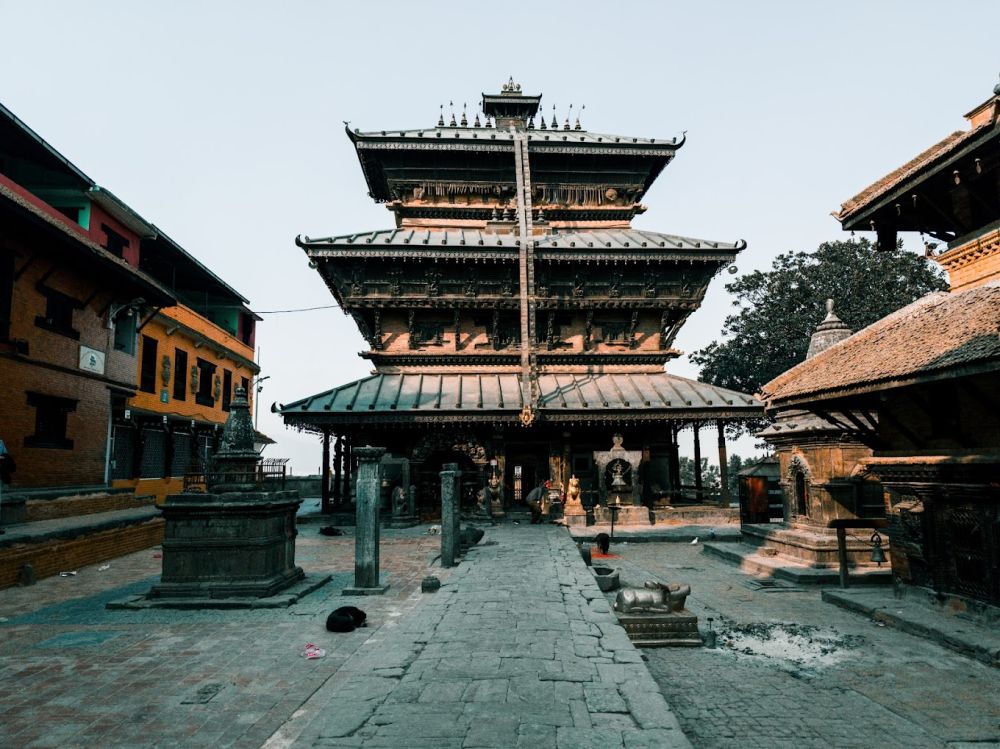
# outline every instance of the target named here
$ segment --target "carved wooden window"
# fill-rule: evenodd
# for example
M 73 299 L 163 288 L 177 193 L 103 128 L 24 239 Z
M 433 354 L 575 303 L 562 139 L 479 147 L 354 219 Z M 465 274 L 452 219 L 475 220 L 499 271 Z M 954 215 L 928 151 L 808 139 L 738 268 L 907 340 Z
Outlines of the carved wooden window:
M 142 340 L 140 374 L 140 380 L 139 384 L 140 388 L 143 392 L 152 393 L 156 392 L 156 384 L 157 352 L 158 344 L 156 339 L 143 335 Z
M 55 290 L 44 287 L 38 288 L 46 299 L 46 303 L 44 315 L 37 316 L 34 323 L 39 327 L 79 341 L 80 332 L 73 328 L 73 311 L 80 307 L 80 303 L 67 295 Z
M 182 401 L 186 400 L 187 387 L 188 353 L 180 348 L 175 348 L 173 391 L 173 396 L 174 400 Z

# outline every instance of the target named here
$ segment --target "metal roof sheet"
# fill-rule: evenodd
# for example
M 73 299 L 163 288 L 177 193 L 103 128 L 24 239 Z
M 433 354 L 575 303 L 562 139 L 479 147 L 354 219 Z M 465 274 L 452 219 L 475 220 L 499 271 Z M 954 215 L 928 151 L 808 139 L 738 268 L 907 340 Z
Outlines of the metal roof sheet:
M 283 406 L 279 410 L 285 416 L 308 422 L 310 416 L 382 413 L 419 414 L 450 412 L 496 412 L 516 414 L 523 406 L 518 373 L 412 373 L 376 374 Z M 576 374 L 542 374 L 538 380 L 541 393 L 539 403 L 542 412 L 625 411 L 666 412 L 673 411 L 739 411 L 753 417 L 762 414 L 762 404 L 751 396 L 700 382 L 667 374 L 628 373 Z
M 338 248 L 371 246 L 377 248 L 423 248 L 439 250 L 449 248 L 468 250 L 500 248 L 514 250 L 520 246 L 519 235 L 485 232 L 480 230 L 398 228 L 320 238 L 303 237 L 298 243 L 308 249 Z M 557 231 L 533 237 L 534 247 L 538 250 L 580 251 L 613 249 L 638 251 L 661 250 L 715 250 L 739 252 L 747 245 L 741 240 L 731 243 L 699 239 L 634 229 L 616 230 L 598 231 Z M 557 256 L 554 252 L 542 256 Z

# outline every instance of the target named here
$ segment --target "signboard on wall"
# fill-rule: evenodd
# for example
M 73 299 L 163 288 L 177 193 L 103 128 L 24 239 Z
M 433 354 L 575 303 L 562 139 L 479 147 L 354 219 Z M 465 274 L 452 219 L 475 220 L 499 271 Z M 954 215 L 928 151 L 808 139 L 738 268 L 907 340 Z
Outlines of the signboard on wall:
M 81 344 L 79 355 L 79 369 L 102 375 L 105 373 L 105 356 L 104 352 L 82 345 Z

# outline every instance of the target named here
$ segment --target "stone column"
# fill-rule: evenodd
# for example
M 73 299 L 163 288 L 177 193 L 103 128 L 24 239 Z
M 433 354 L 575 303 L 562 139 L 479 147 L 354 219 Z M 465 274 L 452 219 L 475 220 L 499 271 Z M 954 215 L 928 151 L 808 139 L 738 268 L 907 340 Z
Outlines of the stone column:
M 358 595 L 381 594 L 388 590 L 388 585 L 380 585 L 379 574 L 379 506 L 381 486 L 381 460 L 386 448 L 366 446 L 352 450 L 359 461 L 356 504 L 355 573 L 355 584 L 353 588 L 345 588 L 343 595 Z
M 457 515 L 457 498 L 455 494 L 455 471 L 449 469 L 457 468 L 457 464 L 443 464 L 446 470 L 440 471 L 441 487 L 441 567 L 446 568 L 454 567 L 456 563 L 458 540 L 455 533 L 455 519 Z
M 701 457 L 700 435 L 699 437 L 700 424 L 696 421 L 693 425 L 694 449 L 694 456 L 695 486 L 696 498 L 698 502 L 702 502 L 704 498 L 703 495 L 703 481 Z
M 323 431 L 322 452 L 321 491 L 321 513 L 326 514 L 331 512 L 330 501 L 330 431 L 328 427 L 324 427 Z
M 462 473 L 457 463 L 450 463 L 442 465 L 444 469 L 453 471 L 454 476 L 453 480 L 454 484 L 453 495 L 455 499 L 455 510 L 453 520 L 457 554 L 460 556 L 464 554 L 464 550 L 461 544 L 461 481 Z
M 717 420 L 718 436 L 718 444 L 720 471 L 721 493 L 721 502 L 723 506 L 728 507 L 732 500 L 728 482 L 728 462 L 725 438 L 725 423 L 721 420 Z

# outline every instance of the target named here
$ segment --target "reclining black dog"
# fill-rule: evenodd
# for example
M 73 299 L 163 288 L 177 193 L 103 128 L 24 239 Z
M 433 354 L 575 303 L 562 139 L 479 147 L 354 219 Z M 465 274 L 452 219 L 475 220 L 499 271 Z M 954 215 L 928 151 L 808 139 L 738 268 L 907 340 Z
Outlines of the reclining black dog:
M 366 626 L 366 613 L 354 606 L 345 606 L 337 609 L 330 613 L 326 621 L 326 630 L 333 632 L 348 632 L 352 631 L 356 628 Z

